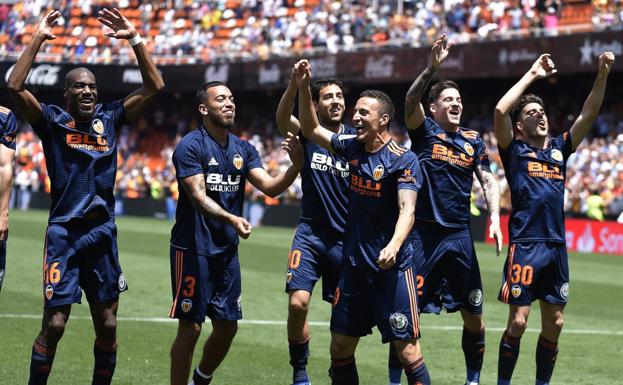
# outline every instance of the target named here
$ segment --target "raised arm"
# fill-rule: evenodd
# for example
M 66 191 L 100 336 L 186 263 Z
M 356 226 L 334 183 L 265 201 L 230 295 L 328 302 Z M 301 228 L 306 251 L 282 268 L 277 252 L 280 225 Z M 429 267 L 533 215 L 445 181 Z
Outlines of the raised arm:
M 498 145 L 502 148 L 507 148 L 511 143 L 513 136 L 513 129 L 510 114 L 511 110 L 528 87 L 537 79 L 544 78 L 556 73 L 555 66 L 549 54 L 542 54 L 535 62 L 529 71 L 525 73 L 521 79 L 502 97 L 496 106 L 494 114 L 494 132 L 498 141 Z
M 446 41 L 446 35 L 441 35 L 435 42 L 431 50 L 431 62 L 414 81 L 407 93 L 405 99 L 405 121 L 408 129 L 414 130 L 420 127 L 425 118 L 425 112 L 421 100 L 431 80 L 435 73 L 439 68 L 441 64 L 447 57 L 449 53 L 449 46 Z
M 332 152 L 333 150 L 331 140 L 334 133 L 320 125 L 316 114 L 311 95 L 310 82 L 311 84 L 311 68 L 308 60 L 302 60 L 295 64 L 295 78 L 297 82 L 299 90 L 299 115 L 301 132 L 306 138 Z
M 303 164 L 303 151 L 298 138 L 291 133 L 287 133 L 287 137 L 282 144 L 281 148 L 287 151 L 293 163 L 285 172 L 275 177 L 270 176 L 263 168 L 255 168 L 249 171 L 248 177 L 251 184 L 270 197 L 276 197 L 288 188 L 294 181 L 300 171 Z
M 98 20 L 104 25 L 112 30 L 105 36 L 121 39 L 125 39 L 129 41 L 136 56 L 139 68 L 143 81 L 143 86 L 129 95 L 125 97 L 124 102 L 126 121 L 131 121 L 137 118 L 158 93 L 164 89 L 164 82 L 147 49 L 140 36 L 131 22 L 121 14 L 117 7 L 112 10 L 104 9 L 99 12 Z
M 52 40 L 57 37 L 52 33 L 52 29 L 56 24 L 61 13 L 55 10 L 48 13 L 40 22 L 25 50 L 20 56 L 15 64 L 11 73 L 7 81 L 7 87 L 11 98 L 15 104 L 16 108 L 26 121 L 32 124 L 36 123 L 40 120 L 42 113 L 42 109 L 40 104 L 36 97 L 25 88 L 25 82 L 34 62 L 36 56 L 42 44 L 47 40 Z
M 204 215 L 232 225 L 240 236 L 246 239 L 250 235 L 252 227 L 244 218 L 232 214 L 223 209 L 221 206 L 207 195 L 205 177 L 202 173 L 181 179 L 181 184 L 191 203 L 195 209 Z
M 495 239 L 496 243 L 496 253 L 499 257 L 503 243 L 503 238 L 500 223 L 500 208 L 499 210 L 500 194 L 499 187 L 497 181 L 488 164 L 479 164 L 476 168 L 476 175 L 483 189 L 485 199 L 488 208 L 490 221 L 489 233 L 489 237 Z
M 580 114 L 570 129 L 573 149 L 575 150 L 588 133 L 597 117 L 604 97 L 607 79 L 613 63 L 615 59 L 613 52 L 604 52 L 599 57 L 599 63 L 597 75 L 592 88 L 584 104 Z
M 415 209 L 417 197 L 417 192 L 409 189 L 398 189 L 398 199 L 399 215 L 392 238 L 386 247 L 382 249 L 377 260 L 380 268 L 385 269 L 389 269 L 395 264 L 397 255 L 402 245 L 410 232 L 415 220 Z
M 280 100 L 276 113 L 276 120 L 277 126 L 281 134 L 285 137 L 289 131 L 295 135 L 299 133 L 300 127 L 299 121 L 292 115 L 298 88 L 295 77 L 295 70 L 293 69 L 288 85 Z
M 0 240 L 7 240 L 9 229 L 9 203 L 13 179 L 13 163 L 16 151 L 3 145 L 0 145 Z

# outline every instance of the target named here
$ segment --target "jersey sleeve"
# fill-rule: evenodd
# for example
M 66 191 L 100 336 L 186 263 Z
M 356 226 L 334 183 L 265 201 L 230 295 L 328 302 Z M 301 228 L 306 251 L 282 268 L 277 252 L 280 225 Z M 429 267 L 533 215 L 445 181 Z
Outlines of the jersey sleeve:
M 419 145 L 426 135 L 432 131 L 436 124 L 434 120 L 430 117 L 426 117 L 418 128 L 414 130 L 407 130 L 412 143 L 416 146 Z
M 349 160 L 351 159 L 351 155 L 353 152 L 353 145 L 356 144 L 356 136 L 351 134 L 333 134 L 331 138 L 331 143 L 333 150 L 336 154 L 341 156 Z
M 17 124 L 15 116 L 10 110 L 5 116 L 5 119 L 3 119 L 3 130 L 2 135 L 0 138 L 0 143 L 10 149 L 15 150 L 16 146 Z
M 399 190 L 404 189 L 412 190 L 418 192 L 422 185 L 423 177 L 419 163 L 419 162 L 415 154 L 409 152 L 403 155 L 404 159 L 398 170 L 399 175 L 397 181 Z
M 247 166 L 248 164 L 247 170 L 249 171 L 255 168 L 263 168 L 263 167 L 260 156 L 257 150 L 252 144 L 248 142 L 244 142 L 246 147 L 247 161 L 246 159 Z
M 483 138 L 479 137 L 476 157 L 475 158 L 475 166 L 477 167 L 481 166 L 488 167 L 490 166 L 490 162 L 488 153 L 487 148 L 485 142 L 481 139 Z
M 201 150 L 200 144 L 195 140 L 182 140 L 178 145 L 173 155 L 173 162 L 176 172 L 177 178 L 183 178 L 204 173 Z
M 572 132 L 568 131 L 561 134 L 554 138 L 554 146 L 562 152 L 565 164 L 567 160 L 574 151 L 572 143 L 571 133 Z
M 107 109 L 111 115 L 115 124 L 115 129 L 119 128 L 122 125 L 126 124 L 125 111 L 124 103 L 123 99 L 121 99 L 110 103 L 107 107 Z
M 50 136 L 51 132 L 51 126 L 50 122 L 54 122 L 57 117 L 57 115 L 53 108 L 49 105 L 41 103 L 42 112 L 41 117 L 37 123 L 31 125 L 34 131 L 40 139 L 44 139 Z

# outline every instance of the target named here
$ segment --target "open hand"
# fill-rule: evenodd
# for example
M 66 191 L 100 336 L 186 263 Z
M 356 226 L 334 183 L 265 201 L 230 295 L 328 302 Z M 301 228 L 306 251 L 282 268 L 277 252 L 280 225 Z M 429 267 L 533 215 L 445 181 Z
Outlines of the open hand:
M 309 87 L 311 81 L 311 65 L 307 59 L 303 59 L 294 64 L 293 70 L 293 75 L 298 87 L 304 87 L 302 88 Z
M 138 33 L 133 25 L 128 19 L 123 16 L 117 8 L 113 8 L 113 10 L 104 9 L 99 12 L 98 21 L 113 31 L 105 34 L 105 36 L 120 39 L 130 39 L 137 35 Z
M 60 16 L 60 11 L 54 10 L 48 13 L 40 22 L 38 27 L 36 33 L 42 36 L 47 40 L 52 40 L 56 38 L 56 37 L 52 32 L 53 27 L 56 25 Z
M 558 72 L 555 68 L 555 65 L 551 58 L 549 53 L 541 55 L 535 62 L 532 66 L 530 70 L 531 73 L 537 76 L 537 78 L 546 78 Z
M 431 63 L 432 67 L 436 70 L 440 67 L 441 63 L 448 57 L 450 45 L 448 43 L 446 39 L 446 35 L 444 33 L 436 40 L 432 47 L 431 52 Z
M 302 148 L 299 137 L 288 131 L 286 139 L 281 143 L 281 149 L 285 150 L 288 154 L 292 162 L 296 165 L 302 165 L 304 161 L 304 157 Z
M 499 256 L 501 252 L 503 243 L 503 237 L 500 225 L 499 220 L 497 221 L 492 221 L 489 228 L 489 238 L 491 238 L 495 239 L 496 245 L 496 255 Z

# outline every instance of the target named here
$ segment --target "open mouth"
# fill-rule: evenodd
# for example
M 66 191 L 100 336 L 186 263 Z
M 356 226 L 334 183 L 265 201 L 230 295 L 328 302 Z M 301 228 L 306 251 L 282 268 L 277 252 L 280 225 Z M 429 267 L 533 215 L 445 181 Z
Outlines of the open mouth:
M 460 111 L 458 110 L 450 110 L 449 113 L 449 115 L 456 117 L 458 117 L 460 115 Z
M 234 115 L 234 111 L 232 110 L 225 110 L 223 114 L 227 117 L 233 117 Z
M 87 109 L 92 107 L 94 102 L 94 99 L 90 98 L 84 98 L 79 101 L 80 108 Z

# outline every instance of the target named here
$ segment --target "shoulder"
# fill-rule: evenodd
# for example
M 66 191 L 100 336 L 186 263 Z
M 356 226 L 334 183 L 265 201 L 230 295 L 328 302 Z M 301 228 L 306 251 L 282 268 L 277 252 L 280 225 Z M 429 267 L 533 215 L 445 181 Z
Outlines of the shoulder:
M 386 155 L 390 163 L 392 168 L 401 169 L 399 168 L 409 167 L 413 164 L 419 164 L 416 154 L 407 148 L 398 144 L 392 141 L 386 147 Z
M 0 116 L 8 116 L 13 113 L 12 112 L 9 108 L 8 108 L 0 105 Z
M 482 138 L 479 132 L 475 130 L 470 129 L 461 127 L 460 130 L 461 135 L 468 141 L 473 144 L 478 144 L 483 142 Z
M 203 135 L 202 134 L 201 129 L 195 129 L 183 136 L 176 148 L 176 151 L 190 149 L 195 148 L 199 148 L 201 145 Z

